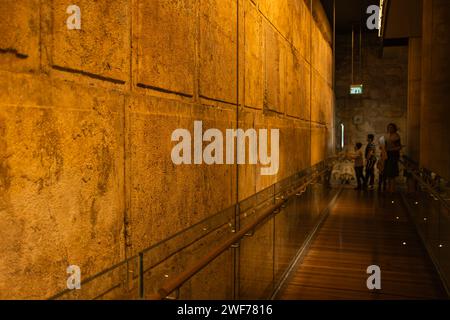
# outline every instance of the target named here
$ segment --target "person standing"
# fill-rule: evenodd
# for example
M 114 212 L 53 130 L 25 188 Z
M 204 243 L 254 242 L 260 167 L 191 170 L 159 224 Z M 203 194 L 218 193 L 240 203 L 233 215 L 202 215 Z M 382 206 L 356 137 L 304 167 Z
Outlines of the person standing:
M 366 189 L 369 183 L 369 189 L 373 190 L 374 186 L 375 176 L 375 166 L 377 161 L 376 154 L 376 147 L 374 143 L 374 138 L 375 138 L 373 134 L 369 134 L 367 139 L 368 143 L 365 150 L 366 168 L 365 176 L 364 181 L 364 188 Z
M 399 175 L 399 168 L 400 152 L 402 148 L 400 136 L 399 136 L 397 127 L 394 123 L 388 124 L 388 133 L 384 140 L 385 140 L 385 148 L 387 155 L 387 159 L 385 163 L 384 174 L 384 178 L 386 179 L 387 187 L 387 191 L 391 193 L 395 192 L 395 180 Z
M 357 142 L 355 146 L 355 152 L 353 156 L 354 162 L 355 173 L 356 173 L 357 186 L 356 190 L 362 190 L 364 185 L 364 177 L 363 173 L 364 167 L 364 155 L 362 149 L 362 143 Z
M 385 165 L 387 158 L 387 156 L 384 145 L 380 145 L 379 147 L 380 151 L 380 158 L 377 163 L 378 173 L 379 171 L 378 178 L 378 191 L 385 191 L 386 189 L 386 180 L 384 177 L 384 171 Z

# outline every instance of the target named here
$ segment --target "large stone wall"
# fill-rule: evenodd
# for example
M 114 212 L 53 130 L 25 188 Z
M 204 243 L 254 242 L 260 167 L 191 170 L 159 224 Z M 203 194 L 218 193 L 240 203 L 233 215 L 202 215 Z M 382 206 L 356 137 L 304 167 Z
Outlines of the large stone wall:
M 0 4 L 0 253 L 0 298 L 45 298 L 65 288 L 67 276 L 66 267 L 72 264 L 80 266 L 83 278 L 90 276 L 286 177 L 324 159 L 332 153 L 333 115 L 331 32 L 319 0 L 313 1 L 313 16 L 308 1 L 292 0 L 224 0 L 76 1 L 82 12 L 82 30 L 68 30 L 66 26 L 68 0 L 3 0 Z M 280 170 L 276 176 L 260 176 L 260 167 L 251 165 L 175 166 L 171 160 L 171 133 L 179 127 L 193 131 L 194 120 L 202 120 L 204 128 L 280 128 Z
M 356 142 L 366 143 L 368 134 L 374 134 L 377 140 L 386 133 L 388 124 L 392 122 L 397 124 L 403 145 L 407 145 L 407 129 L 406 125 L 407 115 L 407 103 L 408 47 L 385 47 L 382 53 L 376 34 L 364 33 L 362 39 L 362 66 L 360 70 L 359 47 L 358 40 L 359 36 L 355 36 L 354 67 L 354 83 L 361 83 L 365 86 L 363 95 L 350 95 L 349 91 L 352 80 L 351 75 L 351 61 L 352 57 L 351 34 L 337 36 L 336 67 L 336 125 L 345 124 L 345 146 L 352 150 Z
M 421 93 L 422 62 L 421 52 L 422 50 L 422 38 L 409 38 L 408 75 L 408 102 L 407 123 L 408 129 L 407 133 L 408 139 L 408 156 L 416 162 L 420 162 L 420 139 Z
M 448 180 L 450 179 L 450 150 L 446 145 L 448 137 L 450 118 L 449 106 L 450 96 L 450 43 L 449 39 L 450 27 L 450 2 L 443 0 L 423 0 L 423 7 L 422 42 L 422 59 L 421 63 L 422 71 L 421 81 L 420 134 L 420 159 L 421 165 L 435 172 Z

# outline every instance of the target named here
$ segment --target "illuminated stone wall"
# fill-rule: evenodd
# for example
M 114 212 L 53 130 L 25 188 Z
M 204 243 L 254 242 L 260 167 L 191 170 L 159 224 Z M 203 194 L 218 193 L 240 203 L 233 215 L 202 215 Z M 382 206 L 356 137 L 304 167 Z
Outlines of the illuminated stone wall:
M 408 102 L 407 123 L 408 129 L 407 133 L 408 139 L 408 156 L 416 162 L 420 162 L 420 118 L 421 114 L 420 110 L 421 106 L 421 88 L 422 66 L 421 52 L 422 50 L 422 38 L 409 38 L 408 71 Z
M 81 30 L 68 30 L 66 26 L 68 0 L 2 0 L 0 4 L 0 211 L 0 298 L 44 298 L 66 288 L 66 267 L 72 264 L 81 266 L 83 278 L 90 276 L 191 225 L 235 203 L 274 183 L 326 158 L 333 150 L 333 112 L 331 30 L 319 1 L 314 1 L 313 20 L 307 1 L 291 0 L 193 0 L 75 1 L 81 9 Z M 175 166 L 171 160 L 171 133 L 178 128 L 193 130 L 194 120 L 203 120 L 204 130 L 211 128 L 280 128 L 280 170 L 276 176 L 260 176 L 260 165 Z

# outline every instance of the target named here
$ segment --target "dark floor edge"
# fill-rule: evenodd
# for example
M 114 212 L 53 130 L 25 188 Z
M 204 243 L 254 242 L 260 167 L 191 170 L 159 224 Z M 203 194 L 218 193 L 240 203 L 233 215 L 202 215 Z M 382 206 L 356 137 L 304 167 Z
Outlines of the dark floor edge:
M 293 273 L 293 271 L 297 269 L 303 260 L 307 253 L 312 243 L 315 239 L 317 235 L 323 224 L 327 218 L 332 208 L 341 194 L 343 190 L 341 187 L 336 194 L 335 194 L 321 214 L 321 217 L 308 236 L 301 247 L 298 251 L 295 257 L 281 278 L 281 279 L 269 300 L 276 300 L 279 293 Z
M 423 235 L 416 221 L 413 216 L 413 210 L 407 201 L 406 197 L 404 193 L 400 193 L 400 197 L 402 201 L 402 203 L 406 210 L 409 218 L 414 226 L 414 228 L 420 239 L 421 243 L 425 250 L 432 263 L 444 289 L 446 293 L 448 298 L 450 299 L 450 288 L 448 287 L 448 283 L 446 278 L 440 267 L 438 262 L 432 254 L 431 250 L 427 244 Z

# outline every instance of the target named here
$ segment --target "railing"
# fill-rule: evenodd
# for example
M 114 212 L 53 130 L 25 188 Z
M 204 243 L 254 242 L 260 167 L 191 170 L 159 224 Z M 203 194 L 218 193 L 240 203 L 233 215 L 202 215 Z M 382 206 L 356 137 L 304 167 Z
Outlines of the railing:
M 321 219 L 331 199 L 336 196 L 337 190 L 329 188 L 327 183 L 332 159 L 303 171 L 264 190 L 234 206 L 220 212 L 162 241 L 82 282 L 80 290 L 64 290 L 51 299 L 245 299 L 266 299 L 271 297 L 279 286 L 288 269 L 294 262 L 297 254 Z
M 450 296 L 450 193 L 450 183 L 438 175 L 429 170 L 419 167 L 419 165 L 406 157 L 402 161 L 408 181 L 408 188 L 407 193 L 403 195 L 404 202 L 408 209 L 417 228 L 419 234 L 440 276 L 447 292 Z
M 166 283 L 158 290 L 158 294 L 152 297 L 156 299 L 163 299 L 165 298 L 180 287 L 193 276 L 197 273 L 230 247 L 237 243 L 251 231 L 257 227 L 272 215 L 277 213 L 279 209 L 286 205 L 287 201 L 293 196 L 298 194 L 298 192 L 305 192 L 307 185 L 313 182 L 314 178 L 312 179 L 296 190 L 286 196 L 282 196 L 275 204 L 266 208 L 256 220 L 250 224 L 246 226 L 233 236 L 228 239 L 217 247 L 212 250 L 205 256 L 190 268 L 179 275 L 177 277 Z

